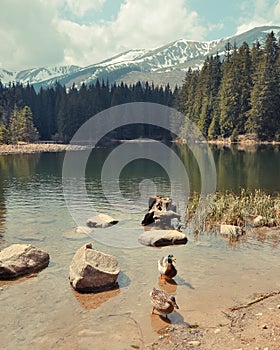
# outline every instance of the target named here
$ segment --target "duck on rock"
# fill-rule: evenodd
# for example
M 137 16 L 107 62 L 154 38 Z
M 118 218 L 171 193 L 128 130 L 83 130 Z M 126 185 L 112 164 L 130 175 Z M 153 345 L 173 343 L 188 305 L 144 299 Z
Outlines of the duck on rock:
M 158 261 L 158 269 L 160 273 L 160 278 L 163 279 L 171 279 L 177 275 L 177 270 L 175 264 L 176 260 L 174 256 L 171 254 L 170 253 L 167 257 L 163 257 L 159 260 Z

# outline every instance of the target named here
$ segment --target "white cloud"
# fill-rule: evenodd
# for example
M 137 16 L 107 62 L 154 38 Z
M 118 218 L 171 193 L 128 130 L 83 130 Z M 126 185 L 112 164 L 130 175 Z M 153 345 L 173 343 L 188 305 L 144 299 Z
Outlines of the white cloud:
M 68 36 L 72 46 L 65 48 L 65 59 L 68 64 L 76 63 L 80 65 L 88 65 L 102 60 L 123 51 L 135 48 L 151 48 L 166 44 L 181 37 L 194 39 L 198 40 L 203 38 L 204 30 L 198 23 L 198 16 L 196 12 L 185 9 L 185 1 L 181 0 L 174 0 L 170 3 L 165 0 L 126 0 L 122 5 L 119 12 L 114 21 L 102 22 L 85 26 L 65 20 L 59 23 L 59 28 L 60 32 Z
M 243 3 L 242 12 L 243 10 L 244 15 L 240 17 L 239 21 L 240 25 L 237 28 L 236 34 L 240 34 L 249 30 L 256 27 L 268 25 L 280 25 L 280 0 L 271 2 L 266 0 L 258 0 L 250 2 Z
M 119 14 L 116 20 L 112 25 L 114 33 L 116 33 L 116 37 L 120 46 L 153 47 L 182 37 L 186 37 L 196 39 L 202 39 L 204 32 L 203 28 L 198 25 L 198 16 L 196 12 L 192 11 L 188 11 L 185 7 L 185 1 L 181 0 L 173 0 L 172 2 L 164 0 L 143 0 L 139 1 L 127 0 L 121 7 Z
M 1 60 L 2 68 L 18 70 L 18 69 L 29 68 L 38 66 L 55 64 L 63 59 L 63 46 L 67 44 L 67 37 L 59 34 L 56 28 L 56 13 L 53 7 L 49 5 L 46 1 L 30 0 L 1 0 L 0 23 Z
M 109 0 L 1 0 L 0 23 L 0 33 L 1 51 L 0 56 L 1 68 L 18 70 L 22 69 L 55 64 L 76 64 L 82 66 L 93 64 L 123 51 L 135 48 L 152 48 L 160 46 L 180 38 L 185 38 L 195 40 L 203 40 L 206 34 L 206 30 L 221 29 L 222 22 L 217 22 L 211 27 L 206 23 L 203 28 L 199 14 L 188 7 L 189 0 L 124 0 L 117 14 L 109 21 L 99 20 L 88 24 L 92 14 L 94 19 L 101 13 L 103 5 L 110 6 Z M 280 13 L 280 1 L 266 0 L 247 0 L 242 2 L 239 19 L 234 18 L 240 24 L 237 29 L 238 34 L 255 26 L 279 23 Z M 87 24 L 81 24 L 83 18 L 87 18 Z M 208 19 L 203 19 L 205 24 Z
M 250 30 L 256 27 L 264 26 L 265 25 L 269 25 L 273 23 L 268 23 L 266 20 L 265 22 L 258 20 L 253 20 L 249 22 L 248 22 L 237 27 L 237 29 L 235 35 L 238 35 Z

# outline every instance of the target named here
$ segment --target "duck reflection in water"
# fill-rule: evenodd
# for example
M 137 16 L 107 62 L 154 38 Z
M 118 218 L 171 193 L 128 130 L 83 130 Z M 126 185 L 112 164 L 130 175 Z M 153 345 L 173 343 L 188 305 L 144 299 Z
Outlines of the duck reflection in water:
M 160 288 L 161 289 L 170 294 L 175 294 L 175 293 L 177 289 L 177 282 L 175 280 L 171 279 L 166 280 L 159 277 L 158 280 L 158 285 Z
M 173 312 L 166 317 L 162 315 L 158 315 L 154 314 L 151 315 L 151 327 L 154 332 L 159 333 L 161 332 L 161 330 L 165 329 L 167 325 L 185 325 L 186 327 L 190 327 L 190 324 L 186 322 L 185 321 L 182 315 L 177 311 Z

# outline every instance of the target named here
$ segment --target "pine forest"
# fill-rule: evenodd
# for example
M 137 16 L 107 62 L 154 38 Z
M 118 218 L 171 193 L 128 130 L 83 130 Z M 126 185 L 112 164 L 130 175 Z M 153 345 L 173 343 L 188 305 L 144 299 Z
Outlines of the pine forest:
M 256 140 L 265 141 L 280 141 L 280 44 L 276 39 L 272 31 L 267 37 L 263 47 L 257 41 L 251 49 L 245 41 L 239 48 L 235 43 L 228 43 L 221 57 L 218 52 L 215 56 L 208 56 L 200 70 L 189 69 L 186 73 L 181 87 L 170 88 L 169 83 L 165 86 L 156 86 L 148 82 L 129 85 L 123 83 L 115 84 L 97 80 L 94 84 L 88 86 L 84 84 L 77 88 L 75 84 L 68 90 L 58 83 L 52 87 L 41 89 L 36 92 L 32 85 L 23 86 L 19 83 L 10 83 L 7 87 L 0 83 L 0 143 L 16 143 L 20 141 L 31 142 L 38 140 L 48 140 L 68 142 L 83 123 L 96 114 L 110 107 L 129 102 L 151 102 L 170 106 L 180 111 L 189 120 L 195 122 L 207 140 L 212 140 L 228 138 L 235 142 L 240 135 L 252 135 Z M 147 136 L 147 128 L 139 125 L 136 127 L 123 129 L 114 134 L 114 138 L 123 139 L 138 136 L 160 138 L 169 137 L 168 132 L 154 128 L 149 130 Z

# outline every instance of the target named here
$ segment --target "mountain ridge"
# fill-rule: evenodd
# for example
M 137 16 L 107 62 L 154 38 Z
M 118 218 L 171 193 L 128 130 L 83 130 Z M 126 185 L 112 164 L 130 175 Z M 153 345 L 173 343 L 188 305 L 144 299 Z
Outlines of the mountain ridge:
M 233 46 L 234 42 L 238 48 L 243 42 L 247 42 L 250 47 L 258 40 L 263 47 L 267 34 L 273 31 L 278 39 L 280 36 L 280 26 L 263 26 L 251 29 L 246 32 L 224 38 L 208 41 L 200 41 L 185 39 L 179 39 L 154 49 L 134 49 L 115 55 L 100 62 L 84 67 L 80 67 L 75 65 L 67 66 L 59 66 L 41 67 L 14 72 L 6 69 L 0 69 L 0 79 L 3 84 L 7 84 L 11 82 L 18 82 L 24 84 L 31 83 L 37 90 L 42 87 L 48 87 L 53 85 L 57 82 L 68 87 L 74 84 L 78 87 L 82 84 L 90 84 L 96 81 L 96 79 L 119 83 L 122 81 L 128 84 L 132 84 L 138 81 L 147 81 L 152 82 L 156 85 L 164 85 L 168 83 L 173 86 L 182 84 L 186 71 L 190 68 L 196 69 L 201 67 L 207 56 L 218 54 L 222 57 L 225 46 L 229 41 Z

